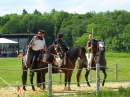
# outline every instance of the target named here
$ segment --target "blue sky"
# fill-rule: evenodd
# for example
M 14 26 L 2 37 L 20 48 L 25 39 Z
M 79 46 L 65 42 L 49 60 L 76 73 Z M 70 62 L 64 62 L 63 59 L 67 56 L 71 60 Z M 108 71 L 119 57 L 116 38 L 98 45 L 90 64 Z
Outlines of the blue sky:
M 0 16 L 2 16 L 6 14 L 16 13 L 18 14 L 22 14 L 23 9 L 26 9 L 28 13 L 33 13 L 35 9 L 36 9 L 42 13 L 46 12 L 50 13 L 52 9 L 54 9 L 58 11 L 62 11 L 60 10 L 66 11 L 70 13 L 78 13 L 80 14 L 92 11 L 99 12 L 104 12 L 110 10 L 108 11 L 119 10 L 125 10 L 130 12 L 130 0 L 0 0 Z

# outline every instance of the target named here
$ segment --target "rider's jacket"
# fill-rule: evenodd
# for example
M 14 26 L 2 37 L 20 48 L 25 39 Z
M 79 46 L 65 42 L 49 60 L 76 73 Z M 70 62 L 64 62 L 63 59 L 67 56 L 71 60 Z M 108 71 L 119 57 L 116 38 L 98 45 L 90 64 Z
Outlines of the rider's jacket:
M 88 40 L 87 45 L 87 47 L 91 47 L 91 49 L 87 51 L 90 53 L 96 53 L 98 50 L 98 41 L 94 39 L 90 40 Z

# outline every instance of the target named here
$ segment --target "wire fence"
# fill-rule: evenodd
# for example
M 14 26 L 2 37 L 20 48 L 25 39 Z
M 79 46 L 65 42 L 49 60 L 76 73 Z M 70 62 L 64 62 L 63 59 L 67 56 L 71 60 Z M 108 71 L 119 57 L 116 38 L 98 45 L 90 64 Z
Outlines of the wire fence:
M 15 65 L 17 66 L 4 66 L 6 67 L 2 66 L 0 68 L 0 72 L 8 72 L 7 75 L 5 74 L 0 73 L 0 80 L 1 78 L 0 85 L 2 87 L 6 87 L 6 86 L 10 87 L 14 87 L 18 86 L 16 84 L 17 79 L 19 80 L 23 80 L 21 79 L 22 73 L 24 71 L 28 71 L 30 70 L 19 70 L 15 68 L 19 66 L 21 69 L 21 66 L 19 65 Z M 112 81 L 116 82 L 114 81 L 119 82 L 126 82 L 130 81 L 130 75 L 129 77 L 130 72 L 128 71 L 130 71 L 130 67 L 119 67 L 118 64 L 115 64 L 115 67 L 108 67 L 110 68 L 106 69 L 106 72 L 109 78 L 105 80 L 107 81 L 105 82 L 114 82 Z M 89 82 L 91 83 L 95 83 L 96 81 L 96 72 L 91 70 L 91 74 L 89 76 Z M 52 76 L 52 80 L 49 80 L 45 82 L 45 84 L 49 84 L 47 83 L 51 81 L 54 84 L 64 83 L 65 82 L 60 79 L 60 78 L 56 80 L 55 78 L 54 80 Z M 61 69 L 73 70 L 75 71 L 75 75 L 72 75 L 76 77 L 76 72 L 79 70 L 81 70 L 81 69 L 76 69 L 78 68 L 72 69 L 67 68 L 63 68 Z M 83 79 L 84 76 L 82 76 L 86 74 L 84 73 L 87 73 L 84 70 L 84 69 L 88 69 L 86 68 L 85 68 L 82 70 L 84 71 L 84 72 L 81 72 L 81 75 L 82 79 Z M 100 71 L 100 81 L 103 81 L 103 75 Z M 6 79 L 8 78 L 14 80 L 11 84 L 9 81 L 8 83 Z M 86 84 L 86 81 L 84 80 L 82 80 L 79 82 L 82 84 Z M 48 69 L 48 67 L 45 68 L 37 69 L 34 70 L 41 70 Z M 71 84 L 77 84 L 77 82 L 75 81 L 71 81 Z M 22 83 L 23 82 L 19 81 L 20 82 L 20 86 L 23 87 Z M 29 83 L 25 86 L 31 86 L 31 84 Z M 59 68 L 57 67 L 51 67 L 54 68 Z M 13 75 L 11 74 L 14 73 Z M 44 83 L 39 83 L 42 84 Z M 38 84 L 33 84 L 36 85 Z M 3 80 L 3 84 L 2 82 Z

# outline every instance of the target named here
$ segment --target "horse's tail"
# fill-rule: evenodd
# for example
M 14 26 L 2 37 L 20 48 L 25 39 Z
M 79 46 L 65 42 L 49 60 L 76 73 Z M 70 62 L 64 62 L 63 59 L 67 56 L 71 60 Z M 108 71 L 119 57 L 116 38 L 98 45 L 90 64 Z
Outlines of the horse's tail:
M 27 69 L 29 67 L 27 63 L 26 65 L 26 56 L 25 54 L 22 58 L 22 66 L 25 66 Z
M 27 82 L 27 73 L 28 67 L 25 63 L 25 55 L 22 59 L 22 71 L 23 69 L 22 73 L 22 77 L 23 89 L 26 90 L 25 87 L 25 86 Z

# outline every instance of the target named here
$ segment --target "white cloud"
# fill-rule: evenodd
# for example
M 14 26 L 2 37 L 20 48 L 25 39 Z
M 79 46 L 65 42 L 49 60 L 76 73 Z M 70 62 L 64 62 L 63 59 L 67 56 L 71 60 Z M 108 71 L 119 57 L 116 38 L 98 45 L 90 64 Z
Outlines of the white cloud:
M 0 1 L 0 16 L 2 16 L 6 14 L 16 13 L 18 14 L 22 14 L 23 9 L 26 9 L 28 13 L 33 13 L 35 9 L 36 9 L 42 13 L 46 12 L 50 12 L 53 9 L 57 9 L 55 10 L 62 11 L 60 10 L 66 11 L 70 13 L 81 13 L 79 14 L 85 13 L 91 11 L 95 11 L 97 12 L 102 11 L 113 10 L 118 9 L 116 10 L 125 9 L 126 11 L 130 11 L 130 6 L 129 8 L 130 0 L 3 0 L 5 1 L 1 0 Z
M 109 6 L 123 6 L 126 7 L 124 5 L 130 4 L 130 0 L 110 0 L 112 1 L 108 0 L 104 0 L 98 5 L 101 6 L 106 6 L 104 7 Z

